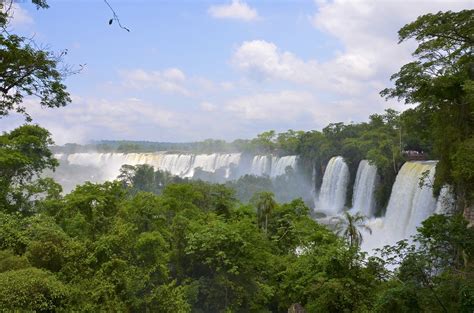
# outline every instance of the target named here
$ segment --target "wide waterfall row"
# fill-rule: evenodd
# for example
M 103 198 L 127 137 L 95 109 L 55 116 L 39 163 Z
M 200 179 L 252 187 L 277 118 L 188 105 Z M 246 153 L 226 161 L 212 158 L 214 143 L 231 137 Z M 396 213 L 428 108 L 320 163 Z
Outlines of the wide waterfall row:
M 162 152 L 158 153 L 89 153 L 57 154 L 56 156 L 60 161 L 62 167 L 78 167 L 94 169 L 94 176 L 87 180 L 96 181 L 112 180 L 118 177 L 121 166 L 125 164 L 132 165 L 147 164 L 177 176 L 190 178 L 195 176 L 198 169 L 204 172 L 214 174 L 222 180 L 233 179 L 237 178 L 246 174 L 251 174 L 259 176 L 268 176 L 274 178 L 285 173 L 287 167 L 296 169 L 296 156 L 288 156 L 282 157 L 259 155 L 251 157 L 246 157 L 239 153 L 234 153 L 224 154 L 220 153 L 206 154 L 176 154 Z
M 406 162 L 401 168 L 396 178 L 386 210 L 385 216 L 378 218 L 373 217 L 375 212 L 376 204 L 374 193 L 379 182 L 377 168 L 364 159 L 359 165 L 354 184 L 351 213 L 359 213 L 369 218 L 368 224 L 374 233 L 364 232 L 363 249 L 368 251 L 374 248 L 378 248 L 388 244 L 393 244 L 400 240 L 409 238 L 416 233 L 416 230 L 426 218 L 433 214 L 446 212 L 452 206 L 453 200 L 450 196 L 449 188 L 444 188 L 437 200 L 433 195 L 431 183 L 434 177 L 436 165 L 436 161 Z M 349 172 L 347 166 L 342 157 L 333 157 L 327 165 L 319 194 L 319 198 L 316 202 L 315 211 L 324 213 L 329 217 L 338 215 L 342 213 L 346 199 L 347 185 L 349 178 Z

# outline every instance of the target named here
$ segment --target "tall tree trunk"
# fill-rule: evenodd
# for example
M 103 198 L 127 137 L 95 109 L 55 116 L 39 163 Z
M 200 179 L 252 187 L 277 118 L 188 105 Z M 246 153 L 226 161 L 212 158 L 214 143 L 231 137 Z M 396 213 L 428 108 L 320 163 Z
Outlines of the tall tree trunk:
M 265 217 L 265 233 L 267 233 L 268 221 L 268 214 L 266 214 Z

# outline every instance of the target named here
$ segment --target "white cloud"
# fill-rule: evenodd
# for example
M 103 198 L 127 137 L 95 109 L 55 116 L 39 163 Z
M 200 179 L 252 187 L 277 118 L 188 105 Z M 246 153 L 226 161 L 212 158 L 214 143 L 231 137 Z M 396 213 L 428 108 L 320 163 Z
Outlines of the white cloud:
M 161 130 L 176 129 L 181 123 L 177 112 L 169 110 L 165 106 L 140 100 L 136 98 L 132 98 L 116 101 L 100 98 L 87 98 L 72 96 L 72 103 L 63 108 L 53 109 L 42 108 L 36 98 L 29 98 L 24 102 L 33 118 L 33 121 L 50 130 L 56 143 L 61 144 L 69 142 L 84 142 L 89 139 L 101 139 L 118 134 L 122 138 L 133 136 L 138 138 L 143 135 L 138 128 L 142 125 L 148 125 L 149 128 Z M 8 130 L 23 123 L 23 117 L 14 114 L 5 120 L 4 130 Z
M 311 93 L 303 91 L 291 91 L 285 90 L 274 93 L 261 93 L 248 96 L 243 96 L 229 101 L 226 105 L 226 109 L 231 112 L 237 113 L 241 117 L 252 120 L 292 121 L 304 114 L 316 115 L 313 109 L 316 101 Z
M 233 1 L 229 4 L 211 6 L 208 10 L 208 12 L 213 18 L 228 19 L 234 19 L 239 20 L 250 21 L 257 20 L 259 17 L 256 9 L 252 8 L 242 1 L 238 0 L 231 0 Z
M 121 79 L 121 85 L 136 90 L 153 89 L 172 94 L 182 95 L 195 98 L 204 97 L 209 94 L 229 91 L 235 88 L 234 83 L 228 81 L 216 82 L 205 77 L 195 76 L 188 77 L 183 71 L 177 68 L 170 68 L 162 70 L 146 70 L 142 69 L 120 70 L 119 75 Z M 113 86 L 113 82 L 109 83 Z
M 132 131 L 133 127 L 142 122 L 151 122 L 157 125 L 167 127 L 175 127 L 177 123 L 173 122 L 174 117 L 174 113 L 160 106 L 142 101 L 139 99 L 134 98 L 121 101 L 113 101 L 105 99 L 86 99 L 81 102 L 72 103 L 64 109 L 61 115 L 65 121 L 75 124 L 85 124 L 97 127 L 102 127 L 117 131 Z
M 288 52 L 281 52 L 275 44 L 262 40 L 245 41 L 233 55 L 232 62 L 235 66 L 254 77 L 261 79 L 272 78 L 297 81 L 304 80 L 305 72 L 301 73 L 300 70 L 305 66 L 304 62 L 296 58 L 295 56 Z
M 180 69 L 174 68 L 170 68 L 163 71 L 146 71 L 142 69 L 126 70 L 118 72 L 123 79 L 123 84 L 127 87 L 136 89 L 157 88 L 162 91 L 170 93 L 180 94 L 188 96 L 190 93 L 183 84 L 187 79 L 184 73 Z
M 10 20 L 11 26 L 16 27 L 29 26 L 35 23 L 33 19 L 29 14 L 27 10 L 23 8 L 17 3 L 12 3 L 10 10 L 11 22 Z
M 208 112 L 212 112 L 216 110 L 217 106 L 210 102 L 206 101 L 200 103 L 200 108 L 204 111 Z
M 281 125 L 287 125 L 288 128 L 309 130 L 310 129 L 319 129 L 333 122 L 342 122 L 349 123 L 355 121 L 359 121 L 366 120 L 369 114 L 376 112 L 382 112 L 386 105 L 384 101 L 380 101 L 377 93 L 366 94 L 364 98 L 359 98 L 323 100 L 317 95 L 309 91 L 299 90 L 282 90 L 282 91 L 254 93 L 246 96 L 242 96 L 229 100 L 225 103 L 224 110 L 234 115 L 233 119 L 237 124 L 240 121 L 248 121 L 255 125 L 265 125 L 271 129 L 281 129 Z M 260 126 L 261 130 L 265 130 L 265 127 Z M 391 105 L 397 110 L 399 107 Z
M 293 52 L 280 49 L 275 43 L 263 40 L 245 41 L 235 50 L 231 58 L 231 64 L 248 78 L 259 81 L 261 86 L 286 86 L 290 83 L 294 87 L 315 90 L 314 102 L 320 113 L 324 112 L 330 121 L 365 120 L 370 113 L 379 112 L 390 106 L 400 109 L 408 108 L 394 101 L 385 102 L 377 93 L 390 84 L 389 77 L 403 65 L 411 60 L 411 52 L 414 48 L 413 42 L 398 45 L 397 31 L 405 24 L 415 20 L 417 16 L 431 12 L 435 13 L 441 10 L 455 10 L 474 8 L 474 2 L 464 1 L 409 1 L 335 0 L 333 1 L 314 1 L 319 7 L 317 13 L 311 17 L 311 23 L 317 28 L 333 37 L 340 42 L 341 48 L 323 62 L 315 58 L 303 59 Z M 263 117 L 258 100 L 253 103 L 258 107 L 252 108 L 248 101 L 233 105 L 234 109 L 244 113 L 248 117 Z M 293 110 L 303 112 L 308 110 L 305 106 L 293 105 Z
M 163 73 L 163 77 L 169 80 L 175 81 L 179 81 L 181 82 L 186 80 L 186 76 L 185 75 L 180 69 L 174 68 L 168 68 L 170 69 L 166 69 Z
M 234 83 L 226 81 L 222 82 L 221 81 L 220 86 L 221 86 L 223 90 L 228 91 L 229 91 L 235 88 L 235 87 Z
M 235 52 L 231 61 L 234 66 L 254 79 L 261 80 L 283 80 L 299 84 L 303 84 L 323 90 L 329 90 L 352 94 L 357 93 L 360 89 L 362 84 L 366 84 L 365 80 L 370 79 L 374 72 L 369 61 L 359 55 L 341 54 L 328 62 L 324 63 L 320 63 L 315 60 L 310 60 L 306 61 L 287 51 L 282 51 L 273 43 L 262 40 L 245 41 Z
M 193 84 L 196 89 L 196 87 L 204 91 L 212 92 L 216 90 L 216 86 L 214 82 L 206 78 L 201 77 L 197 77 L 192 79 L 191 84 Z
M 387 77 L 402 65 L 410 60 L 410 53 L 414 48 L 413 43 L 398 45 L 397 33 L 400 28 L 423 14 L 449 10 L 455 11 L 468 8 L 474 8 L 474 2 L 466 0 L 449 1 L 445 0 L 389 1 L 380 1 L 362 0 L 356 1 L 340 0 L 332 1 L 316 1 L 319 11 L 310 19 L 315 27 L 333 36 L 343 44 L 343 50 L 337 57 L 342 65 L 346 66 L 367 75 L 365 77 Z

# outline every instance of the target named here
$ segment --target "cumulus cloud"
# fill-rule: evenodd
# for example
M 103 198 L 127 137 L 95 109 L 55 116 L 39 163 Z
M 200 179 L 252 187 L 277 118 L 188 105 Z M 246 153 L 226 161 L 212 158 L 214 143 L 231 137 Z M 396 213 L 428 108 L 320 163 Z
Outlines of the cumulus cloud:
M 374 70 L 369 61 L 359 55 L 341 54 L 327 62 L 321 63 L 316 60 L 303 60 L 292 53 L 287 51 L 281 51 L 274 43 L 261 40 L 255 40 L 242 43 L 235 52 L 231 61 L 236 68 L 245 73 L 251 78 L 259 80 L 283 80 L 299 84 L 303 84 L 323 90 L 329 90 L 352 94 L 361 91 L 361 86 L 366 84 L 374 74 Z
M 82 125 L 89 125 L 93 127 L 104 128 L 115 132 L 132 133 L 135 127 L 142 123 L 152 123 L 160 127 L 176 127 L 177 123 L 174 120 L 176 114 L 158 105 L 142 101 L 139 99 L 132 98 L 119 101 L 113 101 L 105 99 L 86 99 L 81 102 L 77 102 L 70 105 L 65 108 L 61 115 L 65 122 Z
M 226 91 L 228 91 L 234 89 L 235 87 L 234 83 L 228 81 L 224 81 L 219 84 L 222 89 Z
M 30 15 L 27 10 L 17 3 L 12 3 L 11 7 L 10 8 L 10 15 L 11 19 L 10 21 L 10 25 L 14 27 L 20 27 L 29 26 L 35 23 L 33 19 Z
M 202 102 L 201 101 L 200 105 L 199 105 L 202 110 L 208 112 L 212 112 L 216 110 L 217 106 L 210 102 L 206 101 Z
M 316 1 L 319 10 L 312 16 L 311 21 L 316 28 L 331 35 L 341 42 L 343 46 L 343 50 L 337 57 L 339 63 L 355 71 L 359 71 L 370 77 L 376 76 L 385 77 L 397 70 L 403 64 L 410 60 L 410 53 L 413 49 L 413 43 L 398 45 L 397 31 L 406 24 L 416 19 L 419 15 L 449 10 L 456 11 L 469 8 L 474 8 L 474 2 L 467 0 L 448 1 L 444 0 L 392 1 L 380 1 L 362 0 L 358 1 L 340 0 L 332 1 Z
M 231 64 L 241 75 L 235 78 L 231 75 L 214 80 L 204 77 L 194 77 L 180 68 L 154 69 L 134 69 L 120 71 L 120 92 L 99 96 L 74 97 L 72 104 L 64 108 L 53 110 L 44 110 L 31 104 L 33 120 L 52 130 L 56 140 L 60 143 L 90 139 L 115 138 L 155 140 L 197 140 L 210 137 L 232 139 L 242 137 L 250 137 L 264 130 L 273 129 L 280 131 L 287 129 L 318 129 L 332 122 L 348 122 L 365 120 L 369 114 L 382 112 L 387 106 L 400 110 L 407 107 L 393 100 L 387 103 L 377 93 L 389 84 L 388 77 L 410 60 L 414 43 L 397 45 L 397 30 L 421 14 L 443 10 L 456 10 L 474 7 L 474 3 L 467 1 L 376 1 L 320 0 L 315 2 L 318 10 L 309 19 L 310 26 L 337 40 L 340 48 L 321 61 L 316 57 L 303 57 L 290 47 L 282 49 L 276 40 L 249 40 L 240 43 L 232 53 Z M 218 18 L 234 18 L 248 21 L 258 19 L 258 12 L 242 1 L 233 1 L 229 4 L 209 7 L 209 15 Z M 8 120 L 2 120 L 0 130 L 10 130 L 14 125 Z M 166 99 L 173 104 L 154 99 Z M 111 83 L 111 88 L 116 88 L 115 83 Z
M 362 102 L 360 98 L 322 99 L 316 94 L 309 91 L 299 90 L 281 90 L 283 91 L 265 92 L 259 92 L 244 96 L 240 96 L 227 101 L 224 107 L 225 111 L 233 114 L 235 120 L 244 120 L 249 121 L 256 125 L 266 125 L 272 129 L 282 129 L 281 125 L 287 125 L 288 128 L 309 130 L 310 129 L 319 129 L 333 122 L 342 122 L 349 123 L 357 121 L 365 120 L 369 114 L 375 111 L 382 111 L 385 103 L 381 101 L 377 102 L 378 94 L 374 93 L 368 95 L 363 99 L 368 101 L 371 105 Z M 394 109 L 400 109 L 395 106 Z
M 474 8 L 474 3 L 467 1 L 434 1 L 422 0 L 413 2 L 405 1 L 377 1 L 367 0 L 353 1 L 345 0 L 323 1 L 317 0 L 318 12 L 311 17 L 312 24 L 317 28 L 331 35 L 342 43 L 342 49 L 335 52 L 332 58 L 323 62 L 319 62 L 315 59 L 305 60 L 291 52 L 280 50 L 275 43 L 262 40 L 245 41 L 237 48 L 232 57 L 232 64 L 237 68 L 253 78 L 262 80 L 275 79 L 307 84 L 324 89 L 331 89 L 352 92 L 363 84 L 372 83 L 388 77 L 403 64 L 410 60 L 410 53 L 414 46 L 409 44 L 397 45 L 397 30 L 407 23 L 414 20 L 419 15 L 442 10 L 458 10 L 468 8 Z
M 208 9 L 208 13 L 214 18 L 227 19 L 241 20 L 246 21 L 250 21 L 257 20 L 259 17 L 256 9 L 252 8 L 244 2 L 239 0 L 231 0 L 233 1 L 229 4 L 218 5 L 212 6 Z
M 273 43 L 262 40 L 255 40 L 243 42 L 233 55 L 232 62 L 236 67 L 245 72 L 258 79 L 263 79 L 272 78 L 299 81 L 303 81 L 307 79 L 306 75 L 307 71 L 300 72 L 305 68 L 305 62 L 299 59 L 289 52 L 285 52 L 279 51 L 278 47 Z
M 197 76 L 188 77 L 181 69 L 175 68 L 170 68 L 162 70 L 148 70 L 137 68 L 139 69 L 121 70 L 118 72 L 121 79 L 121 87 L 137 90 L 143 90 L 147 89 L 176 95 L 180 95 L 193 98 L 203 97 L 211 93 L 217 93 L 225 91 L 231 91 L 234 87 L 234 83 L 226 81 L 220 82 L 209 79 L 205 77 Z
M 173 129 L 179 127 L 182 123 L 177 113 L 159 104 L 147 102 L 137 98 L 131 98 L 113 101 L 109 99 L 72 96 L 72 103 L 63 108 L 53 109 L 41 108 L 36 98 L 27 98 L 25 104 L 34 121 L 50 130 L 56 143 L 61 144 L 69 142 L 84 142 L 90 138 L 101 139 L 120 134 L 121 138 L 126 138 L 132 136 L 138 137 L 144 135 L 140 133 L 140 126 L 146 125 L 157 130 Z M 5 119 L 5 124 L 0 127 L 7 131 L 22 124 L 22 117 L 13 115 Z
M 191 83 L 192 84 L 196 87 L 205 91 L 211 92 L 216 91 L 216 84 L 211 80 L 206 78 L 200 77 L 196 77 L 195 79 L 194 77 Z
M 147 71 L 142 69 L 126 70 L 120 71 L 119 73 L 123 80 L 123 85 L 130 88 L 139 89 L 156 88 L 165 92 L 186 95 L 186 96 L 190 95 L 190 91 L 183 85 L 187 79 L 185 74 L 180 69 L 174 68 L 170 68 L 163 71 Z
M 255 120 L 264 120 L 269 119 L 279 121 L 289 121 L 294 120 L 303 114 L 314 114 L 313 110 L 315 102 L 313 95 L 308 92 L 302 91 L 293 91 L 285 90 L 274 93 L 261 93 L 248 96 L 243 96 L 230 100 L 226 105 L 226 109 L 231 112 L 235 112 L 240 116 L 246 119 Z
M 323 1 L 315 1 L 318 11 L 311 17 L 310 21 L 314 27 L 333 37 L 340 42 L 341 48 L 333 53 L 331 57 L 322 61 L 315 58 L 304 59 L 291 51 L 286 51 L 278 47 L 276 43 L 264 40 L 245 41 L 238 46 L 231 57 L 231 64 L 249 79 L 259 81 L 262 85 L 290 84 L 294 87 L 315 91 L 315 101 L 307 101 L 309 106 L 313 103 L 327 103 L 319 106 L 319 110 L 323 110 L 332 121 L 351 119 L 357 121 L 364 119 L 373 112 L 380 112 L 389 106 L 401 110 L 407 107 L 393 101 L 386 102 L 378 96 L 378 92 L 390 84 L 388 78 L 404 64 L 411 60 L 411 52 L 415 46 L 413 42 L 398 45 L 397 31 L 405 24 L 415 20 L 417 16 L 428 13 L 435 13 L 441 10 L 458 10 L 474 7 L 474 3 L 467 1 L 377 1 L 367 0 L 353 1 L 345 0 Z M 233 106 L 250 117 L 262 116 L 258 108 L 252 108 L 248 105 Z M 308 108 L 296 105 L 293 109 L 304 112 Z M 339 113 L 342 108 L 346 113 L 346 118 Z
M 168 68 L 170 69 L 166 69 L 163 73 L 163 77 L 168 80 L 182 82 L 186 80 L 186 76 L 185 75 L 180 69 L 174 68 Z

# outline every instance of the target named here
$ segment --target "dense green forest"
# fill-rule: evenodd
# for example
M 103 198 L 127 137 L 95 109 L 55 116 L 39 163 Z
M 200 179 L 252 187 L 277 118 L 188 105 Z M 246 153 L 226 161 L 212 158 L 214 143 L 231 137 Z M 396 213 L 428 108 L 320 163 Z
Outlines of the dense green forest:
M 41 174 L 59 165 L 50 148 L 53 143 L 49 131 L 30 122 L 0 136 L 0 307 L 3 311 L 72 312 L 288 312 L 289 308 L 303 307 L 308 312 L 474 312 L 474 231 L 462 213 L 472 207 L 474 200 L 474 10 L 423 15 L 399 31 L 400 43 L 413 38 L 419 43 L 413 60 L 392 76 L 394 87 L 381 91 L 382 96 L 402 99 L 417 106 L 400 114 L 392 110 L 372 115 L 366 123 L 352 124 L 334 123 L 319 131 L 264 132 L 255 139 L 230 143 L 210 140 L 190 148 L 196 151 L 246 151 L 254 153 L 298 154 L 307 168 L 322 172 L 327 160 L 334 155 L 342 155 L 351 166 L 366 158 L 378 167 L 384 186 L 378 192 L 379 201 L 386 201 L 392 183 L 404 159 L 403 150 L 417 150 L 438 161 L 434 185 L 436 193 L 446 184 L 452 185 L 457 205 L 450 215 L 435 215 L 424 221 L 413 242 L 403 241 L 379 250 L 373 257 L 360 250 L 362 217 L 347 215 L 337 225 L 337 233 L 310 218 L 310 210 L 301 199 L 276 199 L 270 191 L 293 182 L 283 180 L 264 187 L 269 182 L 256 182 L 250 177 L 223 185 L 181 179 L 147 166 L 124 166 L 118 180 L 101 184 L 85 183 L 64 196 L 59 184 Z M 0 44 L 0 118 L 12 112 L 22 113 L 31 121 L 23 100 L 31 96 L 38 97 L 42 106 L 53 108 L 67 105 L 71 100 L 63 81 L 65 73 L 60 68 L 61 56 L 40 48 L 28 39 L 5 31 L 9 13 L 2 10 Z M 128 152 L 143 148 L 124 142 L 122 146 L 104 148 Z M 33 0 L 39 9 L 49 7 L 44 0 Z M 144 151 L 155 151 L 157 146 L 149 145 Z

